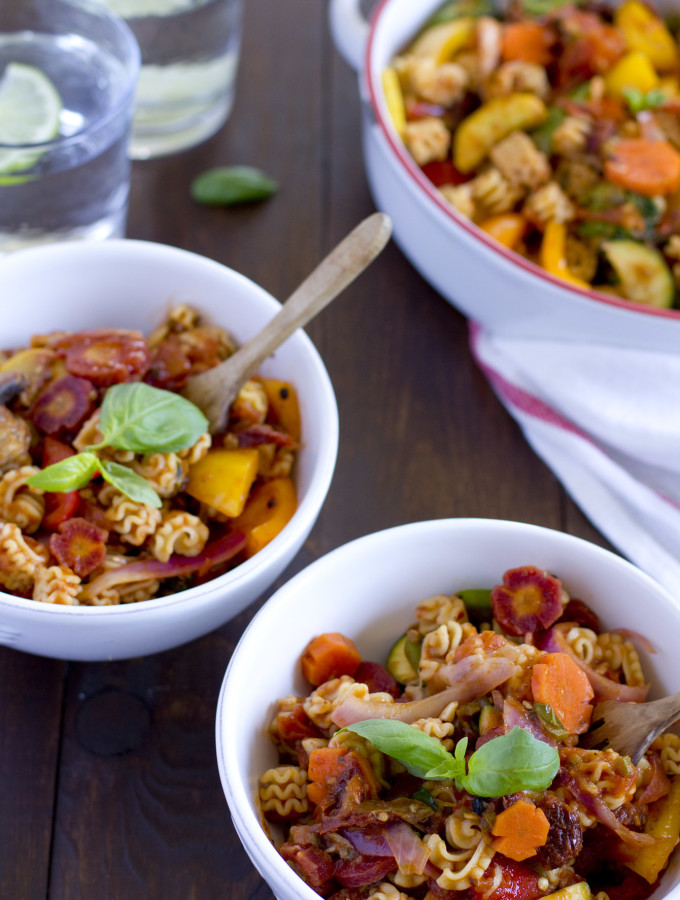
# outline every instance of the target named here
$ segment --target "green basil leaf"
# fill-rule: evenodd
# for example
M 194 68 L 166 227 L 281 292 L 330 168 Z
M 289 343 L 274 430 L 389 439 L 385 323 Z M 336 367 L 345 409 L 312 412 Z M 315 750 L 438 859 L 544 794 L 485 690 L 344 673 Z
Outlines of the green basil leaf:
M 497 797 L 523 790 L 544 790 L 550 785 L 559 768 L 559 755 L 557 749 L 537 739 L 519 727 L 515 727 L 509 733 L 492 739 L 475 751 L 468 760 L 468 774 L 457 778 L 457 784 L 469 793 L 485 797 Z
M 100 414 L 100 429 L 105 438 L 104 443 L 117 448 L 144 454 L 153 452 L 170 453 L 192 446 L 200 436 L 208 430 L 208 421 L 198 407 L 180 395 L 139 382 L 114 385 L 106 392 Z
M 667 98 L 666 94 L 658 88 L 650 90 L 646 93 L 637 88 L 628 88 L 621 91 L 627 102 L 631 112 L 636 114 L 642 111 L 656 108 L 661 106 L 666 102 Z
M 563 737 L 569 733 L 564 727 L 553 709 L 550 705 L 536 702 L 533 707 L 536 714 L 546 729 L 552 734 L 557 737 Z
M 247 166 L 216 167 L 201 174 L 194 179 L 191 185 L 191 196 L 198 203 L 215 206 L 230 205 L 255 201 L 267 198 L 278 190 L 278 183 L 261 170 Z
M 99 460 L 99 468 L 103 478 L 135 502 L 142 503 L 157 508 L 161 508 L 162 502 L 158 495 L 144 478 L 129 468 L 118 463 L 105 460 Z
M 413 793 L 412 797 L 417 800 L 425 804 L 435 811 L 435 812 L 439 810 L 439 805 L 435 799 L 426 788 L 421 786 Z
M 382 752 L 399 761 L 413 775 L 423 778 L 434 777 L 444 779 L 453 779 L 460 771 L 460 765 L 436 738 L 430 737 L 417 729 L 398 720 L 382 719 L 373 719 L 358 722 L 348 726 L 344 730 L 348 730 L 363 736 Z M 438 774 L 431 775 L 432 771 Z
M 77 490 L 87 485 L 100 466 L 100 460 L 93 452 L 85 451 L 48 466 L 29 478 L 26 483 L 32 487 L 38 488 L 50 492 L 60 493 Z

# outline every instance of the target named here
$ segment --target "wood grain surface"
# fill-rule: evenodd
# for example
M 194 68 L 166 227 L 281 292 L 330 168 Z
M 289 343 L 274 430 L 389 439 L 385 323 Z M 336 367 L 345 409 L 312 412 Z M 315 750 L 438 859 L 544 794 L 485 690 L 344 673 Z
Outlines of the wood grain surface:
M 253 868 L 234 831 L 219 780 L 215 757 L 214 718 L 221 681 L 235 643 L 264 597 L 236 619 L 203 639 L 157 656 L 107 664 L 62 663 L 0 647 L 0 899 L 5 900 L 272 900 L 271 892 Z M 330 549 L 368 532 L 416 520 L 454 516 L 507 518 L 561 529 L 605 545 L 524 440 L 470 357 L 465 319 L 432 290 L 392 243 L 368 271 L 306 329 L 327 365 L 338 399 L 341 439 L 335 477 L 323 511 L 306 544 L 276 586 Z M 284 299 L 337 241 L 374 208 L 362 165 L 357 78 L 335 51 L 328 32 L 325 3 L 308 0 L 247 0 L 243 49 L 235 108 L 223 131 L 200 147 L 169 158 L 134 164 L 127 236 L 186 248 L 233 267 Z M 190 180 L 208 167 L 243 163 L 261 167 L 281 183 L 278 194 L 264 203 L 229 209 L 200 208 L 189 197 Z

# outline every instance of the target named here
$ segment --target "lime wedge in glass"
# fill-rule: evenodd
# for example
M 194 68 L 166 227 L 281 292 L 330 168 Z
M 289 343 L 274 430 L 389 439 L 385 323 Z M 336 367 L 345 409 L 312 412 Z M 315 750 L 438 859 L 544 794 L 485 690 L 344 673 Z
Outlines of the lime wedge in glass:
M 8 63 L 0 80 L 0 176 L 29 168 L 37 162 L 42 154 L 40 150 L 27 149 L 27 145 L 36 144 L 51 140 L 58 135 L 62 100 L 52 81 L 38 68 L 20 63 Z M 14 150 L 10 145 L 20 145 Z

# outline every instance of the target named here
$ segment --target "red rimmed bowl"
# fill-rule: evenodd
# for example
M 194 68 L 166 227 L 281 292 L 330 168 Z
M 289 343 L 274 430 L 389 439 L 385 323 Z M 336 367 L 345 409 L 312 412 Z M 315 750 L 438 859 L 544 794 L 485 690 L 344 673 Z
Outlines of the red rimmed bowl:
M 395 241 L 414 267 L 450 303 L 468 317 L 507 337 L 542 338 L 602 343 L 680 353 L 680 310 L 661 310 L 570 285 L 504 247 L 455 210 L 439 193 L 412 159 L 394 129 L 383 95 L 381 74 L 396 53 L 406 45 L 441 4 L 441 0 L 380 0 L 368 22 L 361 13 L 360 0 L 330 0 L 329 18 L 332 35 L 339 52 L 358 73 L 363 116 L 362 127 L 363 150 L 368 178 L 376 206 L 391 216 Z M 673 3 L 660 1 L 658 7 L 670 11 Z

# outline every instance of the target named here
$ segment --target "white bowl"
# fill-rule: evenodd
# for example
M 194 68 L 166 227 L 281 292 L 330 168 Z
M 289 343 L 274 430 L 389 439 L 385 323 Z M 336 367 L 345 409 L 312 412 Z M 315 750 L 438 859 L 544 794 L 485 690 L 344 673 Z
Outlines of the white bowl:
M 381 74 L 397 52 L 410 42 L 443 0 L 380 0 L 369 23 L 361 15 L 360 0 L 329 0 L 329 19 L 334 42 L 348 63 L 359 73 L 359 91 L 362 104 L 362 135 L 366 172 L 377 208 L 391 216 L 395 241 L 420 274 L 452 305 L 501 336 L 596 342 L 621 346 L 680 352 L 680 311 L 655 309 L 590 290 L 572 287 L 521 256 L 505 248 L 454 209 L 424 175 L 405 148 L 392 125 L 382 89 Z M 662 12 L 675 12 L 673 0 L 662 0 L 657 5 Z M 622 0 L 611 0 L 614 7 Z
M 317 560 L 279 589 L 255 616 L 238 644 L 225 675 L 218 704 L 216 734 L 219 771 L 235 828 L 253 863 L 279 900 L 318 900 L 318 895 L 300 880 L 279 855 L 262 828 L 255 800 L 259 776 L 277 762 L 277 755 L 265 733 L 280 697 L 290 694 L 305 695 L 311 690 L 301 675 L 299 657 L 310 638 L 326 631 L 339 631 L 354 640 L 363 658 L 383 662 L 393 642 L 413 620 L 416 603 L 437 593 L 452 593 L 467 587 L 489 587 L 498 582 L 506 569 L 531 563 L 559 576 L 572 596 L 582 599 L 600 616 L 605 628 L 626 627 L 648 636 L 657 651 L 652 657 L 641 649 L 641 661 L 657 695 L 680 689 L 680 656 L 677 651 L 677 636 L 680 631 L 680 607 L 657 583 L 622 558 L 578 538 L 533 525 L 483 519 L 448 519 L 405 525 L 360 538 Z M 676 854 L 652 898 L 680 898 L 680 852 Z
M 102 660 L 126 658 L 157 652 L 185 643 L 224 624 L 262 594 L 273 583 L 298 552 L 316 520 L 330 486 L 338 447 L 338 415 L 334 392 L 322 360 L 305 332 L 298 331 L 260 368 L 261 373 L 293 382 L 299 395 L 304 440 L 294 469 L 299 506 L 290 522 L 270 544 L 231 571 L 203 585 L 172 595 L 135 604 L 105 607 L 55 606 L 0 593 L 0 643 L 40 655 L 73 660 Z M 4 310 L 0 320 L 0 347 L 24 347 L 32 334 L 56 330 L 76 330 L 97 327 L 125 327 L 148 332 L 161 321 L 172 302 L 188 301 L 232 333 L 240 343 L 255 334 L 281 308 L 277 300 L 244 276 L 207 258 L 169 246 L 137 241 L 114 240 L 100 243 L 65 243 L 23 251 L 0 261 L 0 303 Z

